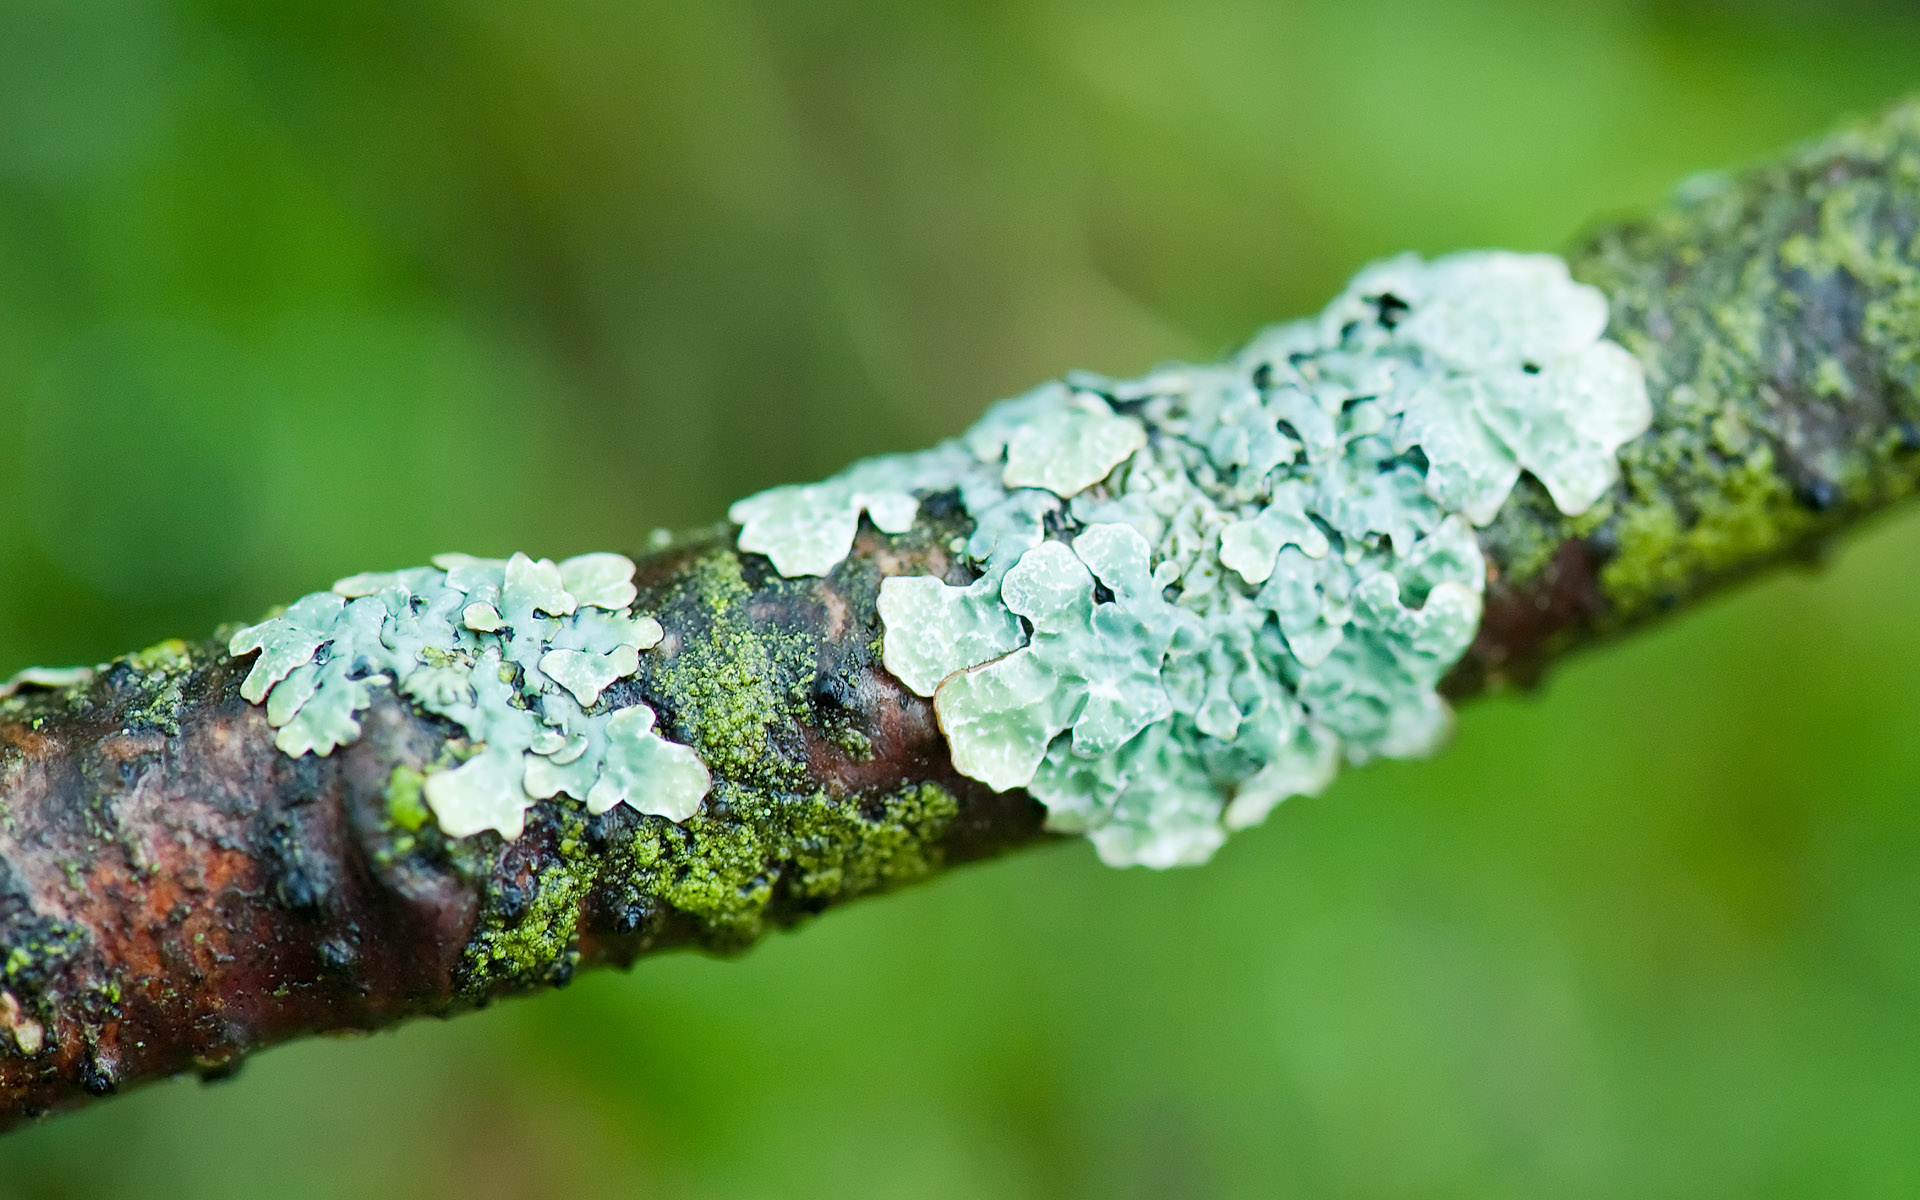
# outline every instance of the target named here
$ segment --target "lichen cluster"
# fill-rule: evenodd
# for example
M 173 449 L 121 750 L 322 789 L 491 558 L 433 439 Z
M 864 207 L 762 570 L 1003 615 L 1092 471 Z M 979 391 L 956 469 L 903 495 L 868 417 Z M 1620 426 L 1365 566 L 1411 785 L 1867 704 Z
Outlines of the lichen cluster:
M 783 574 L 825 574 L 848 553 L 863 508 L 883 531 L 905 531 L 925 496 L 952 491 L 974 526 L 957 550 L 980 574 L 962 587 L 929 577 L 887 578 L 879 596 L 886 666 L 916 693 L 932 696 L 957 769 L 1000 790 L 1024 786 L 1047 807 L 1053 829 L 1086 832 L 1109 863 L 1163 866 L 1205 860 L 1230 830 L 1261 820 L 1279 800 L 1323 788 L 1341 759 L 1421 755 L 1437 747 L 1451 720 L 1436 685 L 1469 646 L 1478 626 L 1486 564 L 1473 528 L 1491 521 L 1526 470 L 1568 515 L 1586 510 L 1617 480 L 1617 449 L 1646 429 L 1652 415 L 1639 361 L 1604 336 L 1608 304 L 1552 256 L 1486 252 L 1423 262 L 1411 255 L 1370 266 L 1317 318 L 1272 328 L 1223 365 L 1166 367 L 1131 383 L 1079 374 L 993 408 L 968 434 L 925 453 L 870 460 L 823 484 L 773 490 L 734 506 L 742 550 L 765 552 Z
M 632 612 L 634 563 L 618 554 L 590 554 L 556 563 L 516 554 L 506 561 L 443 554 L 432 567 L 354 576 L 293 604 L 283 614 L 234 634 L 228 650 L 234 655 L 259 654 L 240 691 L 248 701 L 265 704 L 279 749 L 292 756 L 328 754 L 361 734 L 357 715 L 371 704 L 375 687 L 391 686 L 416 707 L 451 720 L 467 732 L 471 753 L 462 765 L 427 776 L 422 795 L 446 834 L 462 838 L 489 828 L 516 838 L 534 801 L 565 793 L 599 814 L 623 802 L 642 812 L 681 821 L 697 810 L 709 787 L 709 773 L 692 750 L 653 733 L 655 714 L 644 704 L 617 705 L 604 695 L 610 684 L 637 673 L 640 655 L 664 636 L 658 620 Z

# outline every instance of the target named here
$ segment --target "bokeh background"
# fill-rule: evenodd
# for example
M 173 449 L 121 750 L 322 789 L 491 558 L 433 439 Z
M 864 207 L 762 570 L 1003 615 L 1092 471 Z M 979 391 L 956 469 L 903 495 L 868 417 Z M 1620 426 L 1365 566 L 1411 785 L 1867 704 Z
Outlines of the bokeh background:
M 1920 14 L 1905 5 L 1735 0 L 1007 0 L 991 2 L 0 0 L 0 669 L 95 660 L 433 552 L 636 548 L 650 528 L 713 521 L 733 496 L 957 432 L 983 404 L 1075 365 L 1117 374 L 1226 349 L 1264 322 L 1314 309 L 1365 259 L 1406 248 L 1561 247 L 1592 221 L 1651 203 L 1687 171 L 1747 159 L 1920 85 Z M 453 1022 L 273 1050 L 223 1085 L 178 1081 L 0 1140 L 0 1197 L 1714 1197 L 1915 1195 L 1920 1174 L 1920 523 L 1909 513 L 1849 543 L 1819 572 L 1776 577 L 1562 669 L 1542 693 L 1474 704 L 1446 757 L 1352 773 L 1322 799 L 1294 801 L 1198 871 L 1109 871 L 1080 844 L 1033 852 L 833 915 L 731 962 L 672 957 Z

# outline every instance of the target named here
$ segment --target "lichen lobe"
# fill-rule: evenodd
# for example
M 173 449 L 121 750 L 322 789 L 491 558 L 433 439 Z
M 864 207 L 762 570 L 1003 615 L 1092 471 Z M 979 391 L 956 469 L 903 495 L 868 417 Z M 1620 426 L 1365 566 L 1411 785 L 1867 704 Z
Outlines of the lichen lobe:
M 428 773 L 421 794 L 447 836 L 463 839 L 491 829 L 510 839 L 520 835 L 533 802 L 565 793 L 596 814 L 618 804 L 679 820 L 693 813 L 709 788 L 707 769 L 688 747 L 668 742 L 654 731 L 654 713 L 642 703 L 605 700 L 614 683 L 638 674 L 641 654 L 661 642 L 665 631 L 653 616 L 632 613 L 634 563 L 623 556 L 596 552 L 557 563 L 517 554 L 503 561 L 443 554 L 432 567 L 352 576 L 231 637 L 230 654 L 257 655 L 240 691 L 247 701 L 264 704 L 280 750 L 291 756 L 325 755 L 356 740 L 376 688 L 392 688 L 416 707 L 450 722 L 465 734 L 460 764 Z
M 885 665 L 914 693 L 931 696 L 958 771 L 1000 790 L 1025 788 L 1047 807 L 1051 828 L 1087 833 L 1108 862 L 1165 865 L 1204 860 L 1231 829 L 1258 821 L 1282 798 L 1323 788 L 1337 761 L 1430 753 L 1451 727 L 1437 685 L 1474 640 L 1488 567 L 1474 530 L 1493 521 L 1525 474 L 1569 517 L 1589 511 L 1618 481 L 1617 451 L 1645 430 L 1652 412 L 1639 360 L 1605 336 L 1608 302 L 1552 256 L 1484 252 L 1423 261 L 1408 255 L 1369 267 L 1317 318 L 1269 329 L 1226 364 L 1166 366 L 1135 382 L 1077 374 L 995 407 L 968 433 L 927 453 L 866 462 L 814 489 L 779 489 L 736 506 L 741 548 L 825 572 L 846 553 L 863 497 L 956 495 L 973 528 L 959 548 L 972 578 L 887 577 L 878 590 Z

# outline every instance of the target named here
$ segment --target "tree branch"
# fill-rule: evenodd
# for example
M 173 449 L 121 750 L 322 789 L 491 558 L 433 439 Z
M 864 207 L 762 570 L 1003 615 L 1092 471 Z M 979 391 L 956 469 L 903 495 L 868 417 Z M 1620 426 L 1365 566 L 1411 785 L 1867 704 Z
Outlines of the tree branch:
M 420 783 L 462 731 L 378 689 L 359 739 L 325 759 L 282 754 L 262 709 L 238 695 L 247 667 L 218 642 L 168 643 L 114 662 L 84 682 L 24 687 L 0 701 L 0 1127 L 183 1070 L 224 1073 L 255 1049 L 312 1031 L 375 1028 L 566 982 L 575 970 L 681 946 L 728 952 L 825 907 L 1043 838 L 1043 810 L 1022 792 L 997 793 L 954 770 L 932 707 L 880 665 L 879 580 L 914 572 L 967 583 L 972 570 L 947 548 L 970 529 L 964 512 L 928 502 L 910 532 L 890 536 L 864 524 L 851 555 L 824 578 L 785 578 L 721 527 L 641 556 L 637 608 L 657 616 L 669 633 L 610 694 L 654 708 L 662 730 L 695 749 L 715 780 L 704 810 L 679 824 L 620 806 L 595 817 L 573 802 L 540 802 L 519 839 L 445 837 L 420 806 Z M 1623 482 L 1590 511 L 1569 518 L 1528 478 L 1482 536 L 1491 574 L 1479 638 L 1445 683 L 1453 697 L 1533 678 L 1568 649 L 1681 607 L 1708 589 L 1796 555 L 1913 491 L 1920 463 L 1920 110 L 1911 105 L 1743 175 L 1702 179 L 1647 220 L 1602 231 L 1571 258 L 1574 274 L 1611 298 L 1611 336 L 1640 357 L 1654 404 L 1654 427 L 1622 451 Z

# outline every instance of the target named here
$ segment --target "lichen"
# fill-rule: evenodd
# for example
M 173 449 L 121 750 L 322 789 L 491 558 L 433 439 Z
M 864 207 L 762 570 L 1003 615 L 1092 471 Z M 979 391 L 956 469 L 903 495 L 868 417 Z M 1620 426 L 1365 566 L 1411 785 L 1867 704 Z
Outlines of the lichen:
M 904 533 L 911 527 L 919 507 L 909 485 L 918 456 L 904 455 L 867 460 L 820 484 L 778 487 L 735 503 L 729 510 L 729 519 L 741 525 L 740 549 L 767 555 L 784 576 L 824 575 L 845 557 L 854 539 L 862 512 L 883 532 Z
M 1073 752 L 1085 758 L 1112 754 L 1148 726 L 1169 717 L 1173 709 L 1159 673 L 1176 625 L 1169 619 L 1143 619 L 1121 603 L 1094 604 L 1094 576 L 1074 550 L 1062 542 L 1044 542 L 1024 555 L 1002 580 L 1001 599 L 1007 610 L 1031 624 L 1027 645 L 953 677 L 935 692 L 936 707 L 958 770 L 999 790 L 1029 785 L 1055 738 L 1068 731 Z M 1135 531 L 1123 526 L 1095 526 L 1086 531 L 1089 541 L 1108 529 L 1135 540 L 1143 567 L 1148 547 Z
M 691 749 L 653 735 L 654 713 L 644 705 L 637 705 L 615 712 L 607 723 L 610 745 L 598 779 L 585 796 L 589 813 L 600 814 L 621 803 L 676 821 L 684 820 L 697 811 L 711 784 L 707 770 Z
M 1009 489 L 1039 487 L 1067 499 L 1099 482 L 1146 444 L 1146 429 L 1137 418 L 1114 414 L 1098 396 L 1083 393 L 1070 396 L 1064 405 L 1038 415 L 1014 428 L 1007 441 L 1002 482 Z
M 0 684 L 0 699 L 27 691 L 67 691 L 87 686 L 97 675 L 97 668 L 83 666 L 63 668 L 30 667 L 19 671 Z
M 279 748 L 290 756 L 326 755 L 360 736 L 359 714 L 371 704 L 375 687 L 391 687 L 419 709 L 451 720 L 468 734 L 466 761 L 426 776 L 419 793 L 447 835 L 460 839 L 489 829 L 516 838 L 534 801 L 565 793 L 597 813 L 619 804 L 677 820 L 696 810 L 710 780 L 695 753 L 654 733 L 654 712 L 641 703 L 616 704 L 604 696 L 611 684 L 638 673 L 641 652 L 659 643 L 665 631 L 654 617 L 634 614 L 633 562 L 616 554 L 589 554 L 558 563 L 516 555 L 503 561 L 444 554 L 429 568 L 349 576 L 328 592 L 304 597 L 278 616 L 233 634 L 229 653 L 258 655 L 240 690 L 247 700 L 264 705 Z
M 1024 634 L 1018 618 L 999 600 L 997 583 L 987 578 L 968 586 L 951 586 L 931 576 L 894 578 L 883 585 L 876 604 L 884 626 L 882 651 L 887 667 L 918 695 L 932 696 L 940 683 L 958 670 L 999 657 L 1021 646 Z
M 1409 255 L 1369 267 L 1316 319 L 1275 327 L 1224 365 L 1166 367 L 1130 383 L 1077 374 L 995 407 L 968 433 L 927 453 L 856 465 L 829 496 L 780 491 L 777 506 L 792 527 L 838 521 L 833 538 L 808 543 L 810 572 L 829 571 L 853 540 L 852 479 L 919 497 L 952 490 L 975 525 L 958 550 L 979 575 L 963 586 L 924 576 L 885 579 L 879 595 L 885 665 L 913 691 L 932 697 L 957 770 L 1001 790 L 1024 786 L 1047 807 L 1052 828 L 1087 833 L 1107 861 L 1162 866 L 1205 859 L 1231 829 L 1260 820 L 1280 799 L 1324 787 L 1338 760 L 1425 754 L 1441 743 L 1451 718 L 1436 688 L 1476 633 L 1487 566 L 1473 529 L 1493 521 L 1525 473 L 1539 483 L 1563 518 L 1592 511 L 1618 480 L 1617 450 L 1646 429 L 1652 412 L 1638 360 L 1604 336 L 1609 305 L 1555 257 L 1487 252 L 1423 262 Z M 758 526 L 738 544 L 749 552 L 769 544 Z

